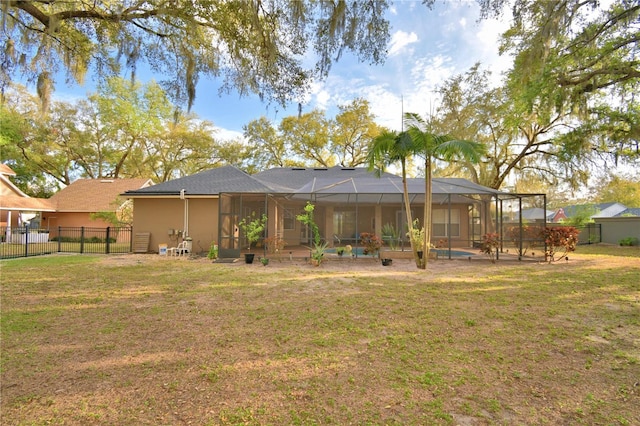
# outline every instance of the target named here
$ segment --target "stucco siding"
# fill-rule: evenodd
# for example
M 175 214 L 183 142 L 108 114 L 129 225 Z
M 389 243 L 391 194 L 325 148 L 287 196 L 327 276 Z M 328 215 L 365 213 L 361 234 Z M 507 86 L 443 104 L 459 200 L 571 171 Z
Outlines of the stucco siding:
M 170 247 L 175 246 L 182 240 L 185 223 L 185 201 L 176 197 L 171 199 L 161 198 L 142 198 L 134 199 L 134 220 L 133 225 L 134 233 L 147 232 L 151 233 L 149 249 L 152 252 L 157 252 L 159 244 L 166 244 Z M 218 199 L 208 198 L 210 199 L 188 199 L 188 220 L 187 224 L 189 236 L 193 239 L 193 247 L 194 253 L 207 253 L 212 241 L 218 241 Z
M 602 243 L 618 244 L 620 240 L 629 237 L 640 239 L 640 217 L 615 217 L 613 218 L 595 218 L 595 223 L 601 225 Z

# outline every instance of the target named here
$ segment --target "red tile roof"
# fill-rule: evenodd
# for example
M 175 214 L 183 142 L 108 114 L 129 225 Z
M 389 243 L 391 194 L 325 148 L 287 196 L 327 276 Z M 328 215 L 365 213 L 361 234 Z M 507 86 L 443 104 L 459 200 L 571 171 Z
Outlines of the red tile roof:
M 57 211 L 62 212 L 84 212 L 115 211 L 116 209 L 113 203 L 120 198 L 120 194 L 128 190 L 133 190 L 143 188 L 152 184 L 151 179 L 137 178 L 132 179 L 78 179 L 65 188 L 56 193 L 50 200 L 54 205 Z

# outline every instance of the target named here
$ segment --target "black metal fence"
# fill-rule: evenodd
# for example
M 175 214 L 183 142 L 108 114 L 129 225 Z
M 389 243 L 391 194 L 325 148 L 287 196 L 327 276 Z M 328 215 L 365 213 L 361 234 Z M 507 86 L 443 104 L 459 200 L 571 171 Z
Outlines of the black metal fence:
M 594 244 L 602 242 L 602 228 L 601 224 L 597 223 L 589 223 L 583 226 L 575 226 L 580 232 L 578 236 L 578 245 L 590 244 Z M 549 223 L 548 226 L 553 227 L 572 226 L 560 223 Z
M 61 252 L 76 253 L 110 254 L 115 253 L 128 253 L 132 251 L 132 227 L 109 227 L 105 228 L 83 227 L 61 227 L 49 229 L 38 229 L 21 227 L 17 228 L 0 227 L 0 259 L 34 256 Z

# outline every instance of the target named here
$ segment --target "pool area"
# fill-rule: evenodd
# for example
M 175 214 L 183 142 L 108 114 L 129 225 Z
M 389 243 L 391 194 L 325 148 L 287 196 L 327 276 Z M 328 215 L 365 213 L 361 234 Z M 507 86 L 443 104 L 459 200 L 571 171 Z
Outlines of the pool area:
M 478 253 L 470 251 L 456 250 L 451 249 L 451 258 L 465 258 L 471 256 L 477 255 Z M 449 249 L 432 249 L 431 251 L 437 252 L 439 258 L 449 258 Z M 364 247 L 354 247 L 352 250 L 352 255 L 361 256 L 365 256 L 369 257 L 372 255 L 364 255 Z M 336 254 L 336 248 L 330 248 L 326 250 L 326 253 L 331 253 Z M 408 248 L 404 251 L 410 252 L 410 248 Z
M 451 250 L 451 257 L 467 257 L 475 255 L 479 253 L 475 253 L 467 251 L 455 250 Z M 434 250 L 438 253 L 438 257 L 443 257 L 448 258 L 449 256 L 449 250 L 447 249 L 438 249 Z
M 352 248 L 352 255 L 361 256 L 372 256 L 370 255 L 365 255 L 364 252 L 364 248 L 362 247 L 356 247 Z M 327 253 L 333 253 L 335 254 L 337 249 L 335 248 L 330 248 L 325 251 Z

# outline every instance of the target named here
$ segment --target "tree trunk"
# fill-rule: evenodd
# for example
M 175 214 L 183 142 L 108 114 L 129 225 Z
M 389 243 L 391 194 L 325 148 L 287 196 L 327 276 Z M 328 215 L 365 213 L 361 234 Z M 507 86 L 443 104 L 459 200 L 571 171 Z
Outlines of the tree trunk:
M 408 226 L 409 234 L 409 239 L 415 262 L 417 267 L 420 268 L 421 261 L 418 255 L 418 250 L 416 245 L 413 240 L 411 231 L 413 226 L 413 221 L 411 211 L 411 207 L 409 198 L 407 182 L 406 177 L 406 165 L 404 161 L 402 161 L 402 169 L 403 191 L 403 197 L 405 206 L 406 218 Z
M 421 264 L 421 269 L 425 269 L 428 261 L 429 255 L 431 237 L 432 221 L 431 217 L 432 207 L 432 184 L 431 161 L 430 157 L 427 153 L 425 163 L 425 198 L 423 224 L 424 228 L 423 253 L 423 260 Z

